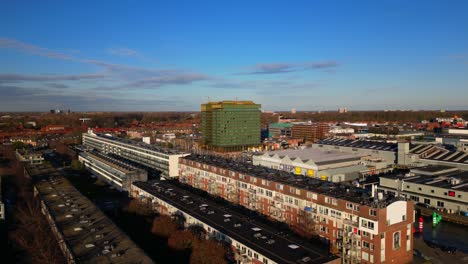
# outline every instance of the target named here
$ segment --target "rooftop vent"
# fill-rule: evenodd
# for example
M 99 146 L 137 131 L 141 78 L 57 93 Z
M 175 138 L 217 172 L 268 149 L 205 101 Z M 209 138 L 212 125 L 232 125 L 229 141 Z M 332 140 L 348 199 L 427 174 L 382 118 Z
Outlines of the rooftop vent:
M 299 246 L 294 244 L 291 244 L 287 246 L 292 249 L 296 249 L 300 247 Z
M 456 185 L 461 184 L 461 179 L 457 178 L 450 178 L 450 182 L 452 185 Z

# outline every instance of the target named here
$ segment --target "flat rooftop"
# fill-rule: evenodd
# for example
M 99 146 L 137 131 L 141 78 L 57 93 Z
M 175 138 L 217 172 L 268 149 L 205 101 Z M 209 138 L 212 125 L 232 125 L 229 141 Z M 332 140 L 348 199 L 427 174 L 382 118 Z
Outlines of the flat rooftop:
M 322 165 L 335 163 L 342 162 L 359 160 L 362 158 L 359 156 L 354 154 L 346 153 L 335 151 L 325 151 L 309 148 L 304 149 L 291 149 L 275 151 L 267 152 L 263 154 L 271 157 L 278 156 L 281 158 L 288 157 L 291 159 L 295 159 L 298 158 L 304 162 L 312 161 L 318 165 Z
M 55 170 L 55 173 L 49 175 L 49 177 L 39 180 L 34 186 L 40 198 L 44 202 L 53 218 L 58 229 L 62 234 L 66 244 L 71 250 L 79 263 L 140 263 L 145 264 L 154 262 L 137 245 L 108 218 L 89 200 L 73 187 L 71 183 L 57 172 L 50 164 L 48 169 L 42 168 L 35 171 L 43 173 L 47 170 L 51 171 Z
M 408 182 L 412 183 L 419 184 L 441 188 L 450 189 L 450 190 L 468 192 L 468 172 L 458 170 L 454 172 L 450 172 L 445 174 L 432 176 L 417 174 L 413 176 L 398 175 L 386 176 L 381 177 L 386 178 L 398 180 L 404 180 L 407 184 Z
M 172 149 L 166 148 L 159 146 L 147 144 L 145 143 L 123 138 L 117 137 L 112 136 L 100 133 L 90 134 L 86 133 L 87 135 L 94 136 L 109 140 L 116 141 L 121 143 L 126 144 L 145 149 L 165 154 L 169 155 L 173 155 L 184 154 L 187 152 L 183 152 L 176 149 Z
M 378 141 L 362 140 L 355 140 L 335 138 L 329 138 L 321 140 L 320 140 L 315 144 L 328 145 L 339 146 L 357 148 L 371 149 L 374 150 L 389 151 L 396 152 L 398 148 L 398 147 L 397 143 L 390 143 Z
M 338 258 L 328 253 L 328 246 L 317 240 L 300 238 L 292 232 L 280 232 L 264 224 L 259 223 L 254 219 L 249 218 L 211 200 L 202 197 L 168 182 L 155 180 L 150 182 L 135 182 L 134 185 L 157 197 L 184 212 L 216 229 L 226 235 L 234 239 L 256 251 L 270 259 L 278 263 L 324 263 Z
M 284 171 L 277 170 L 262 166 L 258 166 L 250 164 L 214 156 L 192 154 L 181 159 L 189 160 L 202 163 L 221 168 L 256 177 L 306 190 L 313 192 L 322 194 L 356 203 L 365 204 L 372 207 L 380 207 L 385 206 L 397 200 L 398 198 L 391 196 L 385 196 L 383 200 L 377 201 L 370 197 L 369 191 L 359 188 L 353 186 L 349 183 L 336 183 L 320 180 L 320 179 L 297 175 Z
M 416 174 L 433 175 L 443 174 L 458 171 L 458 169 L 453 167 L 446 166 L 440 165 L 428 165 L 430 166 L 419 167 L 411 169 L 411 173 L 412 172 Z

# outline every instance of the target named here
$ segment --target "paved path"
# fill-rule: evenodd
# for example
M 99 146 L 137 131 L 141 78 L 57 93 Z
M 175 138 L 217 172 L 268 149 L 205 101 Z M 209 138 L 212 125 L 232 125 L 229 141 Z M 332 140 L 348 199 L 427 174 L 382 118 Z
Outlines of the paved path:
M 468 263 L 468 254 L 458 251 L 454 254 L 447 253 L 438 248 L 432 248 L 427 245 L 421 238 L 416 238 L 415 236 L 414 241 L 414 249 L 422 253 L 426 260 L 419 258 L 415 258 L 414 263 L 424 263 L 443 264 L 448 263 L 452 264 L 459 263 Z

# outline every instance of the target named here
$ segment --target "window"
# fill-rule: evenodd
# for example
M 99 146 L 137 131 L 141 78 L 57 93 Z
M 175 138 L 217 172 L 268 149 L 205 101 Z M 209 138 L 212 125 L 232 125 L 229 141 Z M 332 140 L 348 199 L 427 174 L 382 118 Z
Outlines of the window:
M 346 203 L 346 208 L 349 209 L 353 209 L 353 204 L 349 203 Z
M 430 199 L 425 198 L 424 200 L 424 204 L 426 204 L 430 205 Z
M 366 241 L 362 241 L 362 247 L 365 249 L 369 249 L 370 247 L 370 243 Z
M 401 245 L 401 232 L 398 231 L 398 232 L 393 233 L 393 249 L 396 250 L 394 249 L 399 249 Z
M 411 194 L 410 199 L 414 201 L 419 202 L 419 197 L 418 196 L 414 196 L 412 195 Z
M 268 260 L 265 258 L 263 258 L 263 262 L 264 264 L 268 264 Z
M 370 209 L 369 215 L 370 214 L 372 216 L 377 216 L 377 211 L 374 209 Z
M 437 201 L 437 206 L 440 207 L 444 207 L 444 202 L 440 201 Z
M 374 227 L 374 223 L 363 219 L 362 221 L 361 219 L 361 226 L 365 228 L 372 229 L 373 231 Z
M 258 259 L 258 254 L 256 253 L 254 253 L 254 258 L 257 259 Z
M 276 189 L 279 190 L 283 190 L 283 185 L 281 184 L 276 184 Z
M 332 203 L 333 205 L 337 205 L 337 200 L 336 199 L 332 199 Z
M 330 203 L 330 198 L 329 197 L 325 197 L 325 203 Z

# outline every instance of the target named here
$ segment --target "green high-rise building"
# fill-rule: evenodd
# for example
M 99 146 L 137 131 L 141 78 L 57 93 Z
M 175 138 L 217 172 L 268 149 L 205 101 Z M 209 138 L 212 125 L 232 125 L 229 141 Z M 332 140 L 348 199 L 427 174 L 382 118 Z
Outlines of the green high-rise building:
M 260 145 L 261 119 L 261 105 L 250 101 L 222 101 L 220 102 L 211 102 L 201 105 L 201 130 L 203 137 L 203 145 L 211 149 L 226 151 L 233 151 L 246 149 L 246 148 Z

